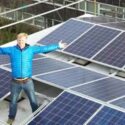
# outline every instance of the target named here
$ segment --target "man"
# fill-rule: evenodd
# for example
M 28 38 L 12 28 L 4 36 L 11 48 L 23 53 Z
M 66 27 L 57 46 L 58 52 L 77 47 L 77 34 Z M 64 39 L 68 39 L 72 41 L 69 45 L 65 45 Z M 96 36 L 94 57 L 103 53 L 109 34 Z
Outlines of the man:
M 14 121 L 16 115 L 17 109 L 17 102 L 19 95 L 22 89 L 26 93 L 29 99 L 32 110 L 33 113 L 38 107 L 38 104 L 36 99 L 35 94 L 33 82 L 31 78 L 32 76 L 32 61 L 34 54 L 43 53 L 47 53 L 53 51 L 57 49 L 63 48 L 67 45 L 65 43 L 59 42 L 59 44 L 55 44 L 46 46 L 31 46 L 26 43 L 28 35 L 25 33 L 21 33 L 17 35 L 17 45 L 10 47 L 1 47 L 0 50 L 0 54 L 7 54 L 10 56 L 12 72 L 12 76 L 11 91 L 11 100 L 9 108 L 9 117 L 7 123 L 11 125 Z

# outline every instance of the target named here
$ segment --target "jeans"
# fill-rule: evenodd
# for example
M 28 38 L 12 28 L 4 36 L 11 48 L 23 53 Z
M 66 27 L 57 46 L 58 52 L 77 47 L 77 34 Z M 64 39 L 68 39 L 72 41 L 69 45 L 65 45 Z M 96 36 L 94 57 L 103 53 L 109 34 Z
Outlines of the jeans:
M 29 79 L 25 84 L 17 83 L 13 81 L 12 80 L 11 91 L 11 100 L 9 108 L 9 118 L 11 119 L 15 119 L 15 118 L 17 111 L 17 103 L 21 90 L 25 90 L 24 91 L 28 97 L 29 99 L 32 110 L 32 112 L 33 112 L 38 109 L 38 105 L 37 100 L 35 96 L 34 84 L 33 83 L 32 79 Z

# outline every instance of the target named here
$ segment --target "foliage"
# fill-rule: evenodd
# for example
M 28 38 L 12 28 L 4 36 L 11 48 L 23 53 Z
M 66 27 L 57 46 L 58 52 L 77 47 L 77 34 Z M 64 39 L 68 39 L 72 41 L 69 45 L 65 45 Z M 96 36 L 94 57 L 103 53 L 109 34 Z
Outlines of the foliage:
M 21 32 L 25 32 L 29 34 L 35 33 L 36 32 L 40 30 L 37 28 L 37 27 L 29 25 L 30 24 L 23 23 L 22 23 L 9 27 L 5 28 L 0 30 L 0 45 L 4 44 L 8 42 L 10 42 L 16 39 L 16 35 Z M 2 18 L 0 18 L 0 26 L 4 26 L 5 25 L 13 22 L 13 21 Z

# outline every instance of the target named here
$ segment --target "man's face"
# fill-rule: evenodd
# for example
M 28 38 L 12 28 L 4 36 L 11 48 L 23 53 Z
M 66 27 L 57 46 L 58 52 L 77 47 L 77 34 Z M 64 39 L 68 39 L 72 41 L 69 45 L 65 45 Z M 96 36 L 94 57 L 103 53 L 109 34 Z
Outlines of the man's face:
M 21 36 L 23 37 L 18 37 L 17 39 L 17 43 L 22 50 L 25 46 L 27 39 L 25 36 Z

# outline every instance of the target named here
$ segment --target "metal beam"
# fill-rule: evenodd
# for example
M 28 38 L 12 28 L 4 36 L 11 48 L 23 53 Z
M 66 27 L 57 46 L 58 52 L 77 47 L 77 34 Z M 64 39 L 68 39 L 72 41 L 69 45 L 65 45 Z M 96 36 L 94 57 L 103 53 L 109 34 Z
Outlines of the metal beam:
M 49 0 L 43 0 L 43 1 L 31 4 L 23 6 L 24 7 L 21 7 L 14 9 L 4 12 L 0 13 L 0 16 L 6 14 L 20 10 L 30 7 L 37 5 L 41 3 L 47 2 Z

